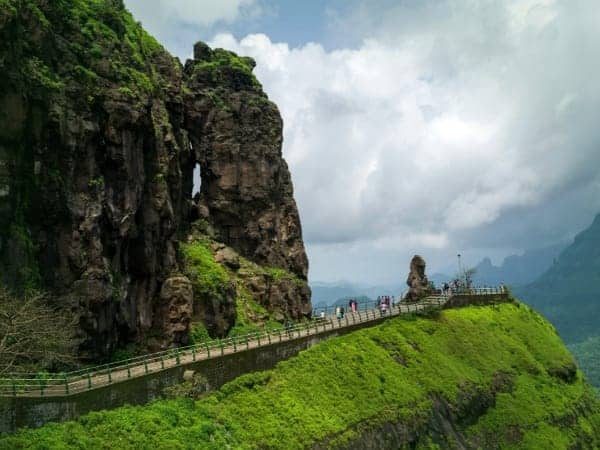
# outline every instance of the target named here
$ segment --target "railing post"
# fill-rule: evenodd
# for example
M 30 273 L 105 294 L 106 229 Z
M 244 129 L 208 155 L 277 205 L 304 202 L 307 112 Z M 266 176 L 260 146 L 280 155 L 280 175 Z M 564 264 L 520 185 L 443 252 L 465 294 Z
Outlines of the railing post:
M 224 346 L 221 340 L 219 338 L 218 340 L 218 344 L 220 348 L 221 352 L 221 356 L 225 355 L 224 354 Z
M 67 395 L 69 395 L 69 387 L 68 380 L 66 374 L 64 374 L 63 377 L 64 377 L 65 393 Z
M 144 361 L 144 366 L 145 374 L 148 374 L 149 370 L 148 369 L 148 363 L 146 359 Z
M 282 342 L 282 337 L 281 330 L 279 329 L 277 330 L 279 337 L 279 342 Z
M 163 356 L 161 355 L 160 357 L 161 369 L 164 369 L 165 368 Z
M 267 331 L 267 337 L 269 345 L 272 344 L 271 336 L 271 332 L 269 331 Z
M 261 346 L 260 335 L 260 331 L 258 331 L 256 336 L 258 345 L 259 348 Z
M 130 365 L 128 362 L 127 367 L 127 371 L 128 379 L 131 378 L 131 372 Z
M 248 335 L 247 333 L 245 337 L 246 345 L 246 349 L 249 350 L 249 340 Z
M 93 388 L 92 387 L 92 381 L 90 372 L 88 370 L 87 374 L 88 388 L 89 389 Z
M 236 340 L 235 336 L 231 338 L 233 345 L 234 352 L 237 352 L 237 347 Z
M 40 395 L 43 396 L 44 396 L 44 383 L 42 379 L 39 380 L 40 390 Z
M 112 378 L 111 369 L 109 365 L 108 370 L 108 382 L 111 383 L 112 383 Z
M 196 348 L 194 347 L 192 347 L 192 359 L 195 363 L 196 359 Z
M 180 365 L 181 364 L 180 357 L 180 350 L 178 349 L 176 349 L 176 365 Z

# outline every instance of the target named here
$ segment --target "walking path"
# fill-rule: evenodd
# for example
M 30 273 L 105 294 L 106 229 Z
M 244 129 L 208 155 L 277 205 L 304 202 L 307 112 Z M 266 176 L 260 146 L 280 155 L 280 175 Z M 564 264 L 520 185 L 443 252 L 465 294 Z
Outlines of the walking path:
M 215 340 L 195 345 L 142 356 L 109 364 L 67 373 L 60 376 L 52 374 L 47 378 L 38 374 L 26 375 L 16 375 L 12 378 L 0 378 L 0 397 L 35 397 L 68 396 L 135 378 L 144 376 L 177 366 L 185 366 L 198 361 L 220 357 L 261 347 L 345 328 L 362 323 L 378 321 L 385 318 L 422 311 L 428 309 L 441 309 L 453 295 L 433 295 L 413 304 L 401 303 L 390 307 L 384 314 L 376 307 L 355 312 L 347 312 L 341 320 L 333 315 L 315 319 L 309 322 L 299 323 L 285 329 L 268 330 L 220 340 Z M 477 296 L 506 295 L 504 288 L 484 288 L 470 290 L 468 295 Z

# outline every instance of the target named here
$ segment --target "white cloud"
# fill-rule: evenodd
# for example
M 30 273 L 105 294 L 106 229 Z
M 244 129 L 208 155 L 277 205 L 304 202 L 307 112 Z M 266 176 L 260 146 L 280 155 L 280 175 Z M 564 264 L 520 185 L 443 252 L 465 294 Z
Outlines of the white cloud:
M 314 42 L 295 49 L 255 33 L 239 40 L 228 34 L 216 35 L 210 45 L 227 48 L 257 59 L 256 73 L 271 98 L 280 106 L 285 123 L 284 153 L 291 167 L 310 252 L 325 257 L 334 246 L 341 255 L 353 248 L 394 248 L 404 257 L 415 250 L 454 252 L 454 247 L 468 248 L 464 230 L 477 235 L 507 214 L 539 208 L 559 193 L 579 184 L 589 189 L 600 163 L 600 130 L 592 119 L 600 102 L 600 88 L 593 75 L 600 71 L 600 16 L 593 0 L 532 0 L 497 2 L 447 1 L 437 3 L 431 14 L 421 8 L 419 15 L 386 11 L 378 27 L 373 27 L 373 17 L 368 17 L 374 30 L 359 48 L 328 51 Z M 523 223 L 523 234 L 531 233 L 530 246 L 545 245 L 544 236 L 535 234 L 535 223 Z M 582 216 L 582 224 L 600 202 L 570 205 Z M 406 14 L 417 24 L 401 27 Z M 494 235 L 489 235 L 485 247 L 494 248 Z

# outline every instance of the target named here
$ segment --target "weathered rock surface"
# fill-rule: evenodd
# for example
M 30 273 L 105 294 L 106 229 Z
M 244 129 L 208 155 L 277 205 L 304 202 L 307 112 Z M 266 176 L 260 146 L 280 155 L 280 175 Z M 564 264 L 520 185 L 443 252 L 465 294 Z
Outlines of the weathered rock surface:
M 202 184 L 198 204 L 207 209 L 210 222 L 215 228 L 218 240 L 232 247 L 244 256 L 260 264 L 281 267 L 306 279 L 308 264 L 301 237 L 301 228 L 289 171 L 281 153 L 282 139 L 282 120 L 276 105 L 269 101 L 251 72 L 255 64 L 250 58 L 239 58 L 227 52 L 210 50 L 203 42 L 195 45 L 195 60 L 187 62 L 184 72 L 189 89 L 185 98 L 186 128 L 189 132 L 196 159 L 201 166 Z
M 261 264 L 284 268 L 306 281 L 307 263 L 289 172 L 281 154 L 281 117 L 252 74 L 253 61 L 221 50 L 212 50 L 201 44 L 196 47 L 196 58 L 184 67 L 136 24 L 119 0 L 92 2 L 35 0 L 31 2 L 9 0 L 0 6 L 0 279 L 14 287 L 39 286 L 52 292 L 79 315 L 83 349 L 91 356 L 105 355 L 120 344 L 145 340 L 150 330 L 162 332 L 168 344 L 186 342 L 187 289 L 172 290 L 173 276 L 182 272 L 178 242 L 200 209 L 224 241 L 242 255 Z M 311 295 L 305 285 L 286 298 L 290 309 L 300 311 Z M 202 168 L 202 193 L 196 206 L 192 200 L 192 173 L 197 162 Z
M 426 264 L 423 258 L 416 254 L 412 259 L 410 265 L 410 271 L 407 280 L 407 285 L 410 287 L 405 298 L 409 301 L 417 301 L 423 297 L 429 295 L 431 291 L 429 282 L 425 273 Z
M 167 342 L 175 345 L 180 344 L 184 345 L 188 344 L 188 332 L 193 313 L 193 308 L 194 298 L 192 284 L 188 278 L 183 276 L 176 276 L 167 279 L 162 285 L 159 297 L 159 304 L 157 307 L 157 317 L 156 321 L 162 321 L 158 324 L 163 331 L 163 338 Z
M 274 320 L 281 322 L 288 319 L 300 320 L 311 313 L 310 292 L 306 280 L 287 270 L 258 264 L 241 255 L 228 246 L 215 240 L 216 232 L 213 227 L 201 220 L 192 224 L 190 232 L 182 246 L 184 271 L 192 281 L 195 297 L 193 323 L 195 327 L 200 321 L 210 336 L 214 338 L 226 335 L 237 324 L 243 329 L 248 326 L 261 328 Z

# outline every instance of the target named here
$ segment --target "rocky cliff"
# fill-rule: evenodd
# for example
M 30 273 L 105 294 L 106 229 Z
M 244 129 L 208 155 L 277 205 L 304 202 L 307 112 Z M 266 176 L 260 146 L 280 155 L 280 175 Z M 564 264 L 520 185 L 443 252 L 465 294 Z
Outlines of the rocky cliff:
M 184 66 L 167 52 L 135 22 L 120 0 L 0 0 L 0 270 L 2 281 L 17 289 L 34 287 L 46 289 L 78 316 L 83 350 L 94 356 L 106 354 L 119 345 L 152 337 L 161 346 L 186 342 L 193 309 L 222 301 L 221 296 L 196 298 L 179 242 L 186 240 L 192 223 L 200 219 L 210 225 L 216 239 L 256 264 L 277 268 L 293 274 L 297 281 L 279 306 L 281 316 L 302 317 L 310 312 L 310 292 L 305 281 L 308 267 L 289 171 L 281 153 L 282 121 L 276 106 L 270 102 L 252 72 L 254 61 L 223 50 L 213 50 L 201 43 L 195 45 L 195 57 Z M 228 292 L 229 314 L 203 315 L 208 329 L 221 335 L 234 325 L 237 293 L 234 285 Z M 192 199 L 194 167 L 201 167 L 201 194 Z

